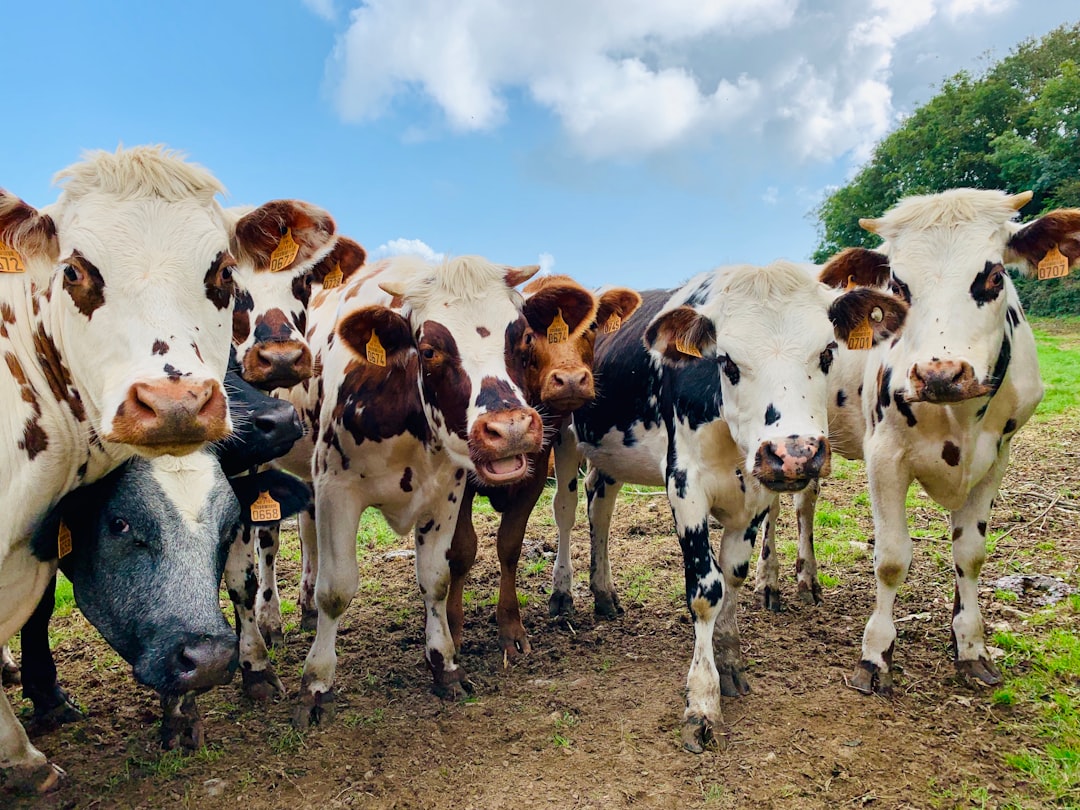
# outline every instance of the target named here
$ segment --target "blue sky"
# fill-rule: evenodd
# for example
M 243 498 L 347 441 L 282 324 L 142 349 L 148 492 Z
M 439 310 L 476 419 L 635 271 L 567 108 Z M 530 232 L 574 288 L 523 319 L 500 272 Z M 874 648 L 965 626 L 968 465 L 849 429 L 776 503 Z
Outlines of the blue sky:
M 671 286 L 703 269 L 726 263 L 808 258 L 817 240 L 811 211 L 827 188 L 843 183 L 876 141 L 958 69 L 979 70 L 1023 40 L 1080 18 L 1074 0 L 482 0 L 206 0 L 90 3 L 71 1 L 9 4 L 3 11 L 7 70 L 0 135 L 0 185 L 40 207 L 56 198 L 51 176 L 88 149 L 163 142 L 211 169 L 230 190 L 226 204 L 255 204 L 277 197 L 305 198 L 332 211 L 341 229 L 376 254 L 395 251 L 406 239 L 423 252 L 477 253 L 506 264 L 537 263 L 592 285 Z

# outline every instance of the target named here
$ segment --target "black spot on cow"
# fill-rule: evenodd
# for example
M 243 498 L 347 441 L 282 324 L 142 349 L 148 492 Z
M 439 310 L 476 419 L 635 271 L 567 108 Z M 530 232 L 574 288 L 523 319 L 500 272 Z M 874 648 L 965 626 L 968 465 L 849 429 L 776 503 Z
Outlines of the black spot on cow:
M 1003 430 L 1003 434 L 1006 435 L 1015 432 L 1017 428 L 1017 424 L 1015 419 L 1010 418 L 1006 422 Z
M 450 492 L 448 496 L 448 502 L 452 503 L 456 503 L 458 499 L 455 493 L 454 492 Z
M 576 477 L 569 481 L 567 485 L 568 491 L 572 492 L 576 492 L 578 483 L 577 479 Z
M 1009 325 L 1014 328 L 1018 326 L 1020 322 L 1020 315 L 1016 308 L 1011 305 L 1007 308 L 1006 316 Z
M 672 478 L 674 483 L 676 492 L 679 498 L 686 498 L 687 482 L 687 472 L 685 469 L 675 468 L 672 474 Z
M 259 544 L 260 548 L 265 549 L 271 547 L 274 541 L 271 532 L 266 529 L 259 529 L 258 534 Z
M 829 344 L 821 353 L 819 357 L 819 361 L 820 367 L 823 373 L 828 374 L 835 358 L 835 353 L 837 346 L 835 341 Z
M 721 358 L 720 363 L 725 375 L 733 386 L 739 383 L 741 376 L 739 368 L 735 362 L 728 357 Z
M 880 422 L 884 416 L 884 411 L 890 404 L 892 395 L 891 390 L 891 382 L 892 368 L 885 366 L 879 373 L 877 402 L 875 409 L 876 419 Z
M 406 466 L 400 482 L 401 489 L 405 492 L 412 492 L 412 477 L 413 473 L 411 467 Z
M 836 398 L 837 407 L 844 407 L 847 400 L 846 393 L 842 390 L 838 390 Z
M 987 521 L 981 521 L 977 523 L 977 528 L 980 534 L 984 536 L 986 535 L 987 527 Z
M 743 473 L 741 469 L 737 467 L 734 472 L 735 475 L 738 480 L 741 492 L 745 493 L 746 489 L 745 481 Z
M 433 528 L 435 523 L 434 519 L 430 519 L 430 520 L 421 526 L 418 527 L 419 534 L 425 534 L 429 532 Z
M 771 555 L 771 546 L 767 544 L 763 546 L 761 554 L 763 560 L 767 560 Z
M 953 542 L 958 541 L 961 537 L 963 533 L 963 526 L 958 526 L 954 528 L 952 538 Z
M 999 263 L 986 261 L 983 270 L 977 274 L 970 287 L 970 294 L 979 307 L 996 300 L 1004 288 L 1004 267 Z
M 460 481 L 464 475 L 465 472 L 463 468 L 458 468 L 455 473 L 455 480 Z
M 890 290 L 896 295 L 904 299 L 906 303 L 910 304 L 912 299 L 910 289 L 908 285 L 893 274 L 889 284 Z
M 909 403 L 905 399 L 902 391 L 898 390 L 894 392 L 893 400 L 898 411 L 906 420 L 909 427 L 913 427 L 917 425 L 917 420 L 913 411 Z
M 777 410 L 771 402 L 767 408 L 765 414 L 765 424 L 768 426 L 775 424 L 781 419 L 781 413 Z
M 273 595 L 273 591 L 268 588 L 263 590 L 263 597 L 264 601 L 269 601 Z
M 745 579 L 748 573 L 749 567 L 749 561 L 744 561 L 733 568 L 732 573 L 735 578 L 740 581 Z
M 955 567 L 955 571 L 957 578 L 964 579 L 964 572 L 958 563 Z
M 698 306 L 704 303 L 708 300 L 714 278 L 711 273 L 697 285 L 689 294 L 685 301 L 685 305 L 693 307 Z
M 958 466 L 960 459 L 960 449 L 957 445 L 947 439 L 943 444 L 942 459 L 950 466 Z

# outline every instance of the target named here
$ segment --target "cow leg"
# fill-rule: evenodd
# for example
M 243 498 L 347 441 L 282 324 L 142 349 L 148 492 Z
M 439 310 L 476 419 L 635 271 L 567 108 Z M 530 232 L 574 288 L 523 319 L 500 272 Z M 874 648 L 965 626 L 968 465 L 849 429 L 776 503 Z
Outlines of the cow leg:
M 189 693 L 182 695 L 159 695 L 162 709 L 161 734 L 161 745 L 166 751 L 181 748 L 188 750 L 197 750 L 203 747 L 205 743 L 204 725 L 193 693 Z
M 572 589 L 571 533 L 575 521 L 578 498 L 578 471 L 580 460 L 572 424 L 567 423 L 556 437 L 554 448 L 554 460 L 556 483 L 556 490 L 553 502 L 553 515 L 558 528 L 558 546 L 553 570 L 552 593 L 549 599 L 549 616 L 569 615 L 574 612 Z
M 8 644 L 4 644 L 0 649 L 0 685 L 5 686 L 21 684 L 21 676 L 19 667 L 12 653 Z
M 39 728 L 48 728 L 83 719 L 84 716 L 58 684 L 56 666 L 49 646 L 48 625 L 54 610 L 56 579 L 54 574 L 34 611 L 21 630 L 23 697 L 32 701 L 34 708 L 33 724 Z
M 547 462 L 547 453 L 542 453 L 532 459 L 536 471 L 514 498 L 502 515 L 497 534 L 497 551 L 500 563 L 500 586 L 497 608 L 498 640 L 506 661 L 513 661 L 518 654 L 527 655 L 531 649 L 521 617 L 516 585 L 516 574 L 528 521 L 544 487 Z
M 316 525 L 316 541 L 318 548 L 318 565 L 315 591 L 318 616 L 316 635 L 305 661 L 298 704 L 294 710 L 293 725 L 300 729 L 334 719 L 336 698 L 333 688 L 336 666 L 336 637 L 341 618 L 357 591 L 359 578 L 356 554 L 358 524 L 366 505 L 356 493 L 339 483 L 336 475 L 327 474 L 325 478 L 315 480 Z
M 798 529 L 798 554 L 796 563 L 797 595 L 802 604 L 817 605 L 822 603 L 822 590 L 818 579 L 813 530 L 816 505 L 820 490 L 820 482 L 816 479 L 794 495 Z
M 299 591 L 298 608 L 301 614 L 300 629 L 313 632 L 317 626 L 318 613 L 315 601 L 315 584 L 318 565 L 318 552 L 316 539 L 314 503 L 298 515 L 298 530 L 301 548 L 301 577 Z
M 757 570 L 755 591 L 761 601 L 763 607 L 777 613 L 781 612 L 781 597 L 779 587 L 779 562 L 775 546 L 775 534 L 780 508 L 780 496 L 776 494 L 769 508 L 769 513 L 765 522 Z
M 257 559 L 259 588 L 257 594 L 255 611 L 259 630 L 267 646 L 283 645 L 284 639 L 276 572 L 276 558 L 278 553 L 280 540 L 280 523 L 272 526 L 260 526 L 257 531 L 258 545 L 256 553 Z
M 617 482 L 590 465 L 585 481 L 591 542 L 590 587 L 594 597 L 594 611 L 596 615 L 612 619 L 624 612 L 619 602 L 613 580 L 608 553 L 608 543 L 611 519 L 618 493 L 624 482 Z
M 248 524 L 242 524 L 241 530 L 231 543 L 225 569 L 224 577 L 229 596 L 234 606 L 239 649 L 239 658 L 244 694 L 255 700 L 266 700 L 284 695 L 284 689 L 270 662 L 268 651 L 257 623 L 255 608 L 259 586 L 254 558 L 259 552 L 254 547 L 256 530 Z
M 999 685 L 1004 680 L 1001 672 L 993 663 L 985 645 L 983 620 L 978 602 L 978 578 L 985 559 L 986 530 L 993 502 L 1008 464 L 1009 443 L 1005 442 L 995 465 L 969 495 L 968 500 L 962 508 L 951 513 L 953 536 L 953 554 L 956 574 L 952 626 L 952 642 L 956 668 L 962 674 L 992 686 Z
M 716 622 L 714 642 L 717 649 L 717 665 L 722 695 L 729 697 L 740 697 L 750 693 L 750 686 L 745 674 L 746 667 L 741 652 L 741 643 L 737 623 L 737 610 L 738 594 L 748 573 L 750 560 L 759 527 L 769 517 L 771 502 L 769 507 L 759 512 L 746 527 L 725 526 L 720 551 L 719 567 L 724 579 L 724 592 Z
M 877 587 L 875 608 L 868 621 L 863 634 L 861 659 L 850 681 L 851 687 L 868 694 L 874 692 L 884 695 L 891 695 L 893 683 L 891 666 L 897 632 L 892 617 L 896 592 L 905 579 L 912 559 L 912 544 L 906 521 L 905 498 L 912 476 L 886 453 L 867 453 L 868 463 L 867 468 L 875 531 L 874 567 Z
M 477 552 L 477 536 L 472 521 L 472 506 L 475 492 L 467 486 L 462 494 L 462 502 L 457 518 L 449 556 L 450 574 L 450 583 L 447 604 L 447 620 L 456 650 L 460 651 L 463 638 L 464 610 L 463 605 L 463 593 L 467 575 L 475 560 Z

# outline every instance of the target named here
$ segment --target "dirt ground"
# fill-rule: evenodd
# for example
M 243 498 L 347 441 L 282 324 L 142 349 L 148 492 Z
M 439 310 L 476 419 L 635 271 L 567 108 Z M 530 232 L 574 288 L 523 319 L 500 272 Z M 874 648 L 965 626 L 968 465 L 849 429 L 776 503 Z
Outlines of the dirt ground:
M 697 757 L 680 749 L 678 731 L 693 634 L 681 597 L 681 558 L 664 497 L 628 494 L 616 511 L 611 553 L 626 614 L 616 621 L 595 621 L 587 585 L 588 545 L 584 521 L 575 528 L 575 616 L 569 621 L 547 618 L 550 565 L 519 578 L 533 653 L 506 670 L 496 643 L 492 597 L 497 585 L 493 516 L 478 516 L 482 552 L 472 575 L 463 659 L 477 688 L 473 702 L 445 703 L 431 694 L 423 657 L 422 609 L 410 562 L 373 548 L 362 556 L 361 591 L 347 613 L 339 639 L 338 710 L 335 722 L 300 736 L 288 722 L 310 636 L 292 629 L 276 660 L 290 698 L 257 706 L 240 695 L 239 679 L 200 698 L 209 748 L 192 756 L 163 755 L 157 745 L 156 702 L 78 613 L 58 622 L 57 656 L 62 682 L 90 715 L 81 723 L 33 736 L 36 744 L 68 772 L 61 791 L 40 801 L 12 801 L 9 807 L 270 808 L 345 807 L 412 808 L 713 808 L 963 807 L 965 790 L 986 788 L 992 807 L 1009 795 L 1034 808 L 1045 805 L 1001 755 L 1039 742 L 1015 730 L 1038 706 L 992 706 L 989 691 L 957 680 L 948 649 L 952 594 L 950 555 L 944 537 L 916 540 L 915 563 L 897 603 L 899 687 L 893 700 L 863 696 L 845 687 L 873 601 L 873 576 L 869 556 L 822 567 L 838 583 L 825 589 L 825 604 L 811 608 L 796 602 L 792 559 L 785 560 L 782 583 L 785 611 L 777 616 L 759 609 L 750 586 L 741 595 L 740 622 L 753 690 L 749 697 L 725 700 L 724 745 Z M 1007 530 L 983 572 L 983 608 L 988 624 L 1005 623 L 1022 633 L 1019 615 L 1031 605 L 997 602 L 986 583 L 1008 572 L 1044 573 L 1080 583 L 1076 458 L 1080 429 L 1061 419 L 1026 427 L 1014 443 L 1014 460 L 990 528 Z M 554 550 L 555 532 L 548 512 L 537 510 L 527 535 L 523 569 Z M 860 466 L 845 480 L 832 479 L 824 485 L 824 498 L 843 506 L 866 489 Z M 295 598 L 298 571 L 294 536 L 282 564 L 282 595 Z M 942 526 L 940 510 L 921 507 L 911 513 L 912 528 Z M 781 536 L 792 538 L 794 519 L 786 500 Z M 19 713 L 30 711 L 16 689 L 7 690 Z M 857 511 L 861 528 L 870 536 L 869 507 Z

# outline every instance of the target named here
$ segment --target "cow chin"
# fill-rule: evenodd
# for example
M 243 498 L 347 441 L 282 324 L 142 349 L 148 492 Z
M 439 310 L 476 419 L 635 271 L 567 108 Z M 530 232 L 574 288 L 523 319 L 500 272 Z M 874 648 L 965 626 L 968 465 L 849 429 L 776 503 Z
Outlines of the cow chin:
M 473 460 L 477 478 L 485 485 L 503 486 L 516 483 L 526 477 L 529 472 L 528 458 L 524 453 L 496 459 Z
M 803 490 L 809 485 L 813 478 L 797 479 L 766 479 L 758 478 L 759 482 L 767 489 L 774 492 L 781 493 L 797 492 Z
M 972 383 L 964 386 L 924 386 L 915 391 L 910 391 L 905 394 L 905 400 L 910 403 L 947 404 L 953 404 L 989 395 L 993 389 L 990 385 L 983 383 Z

